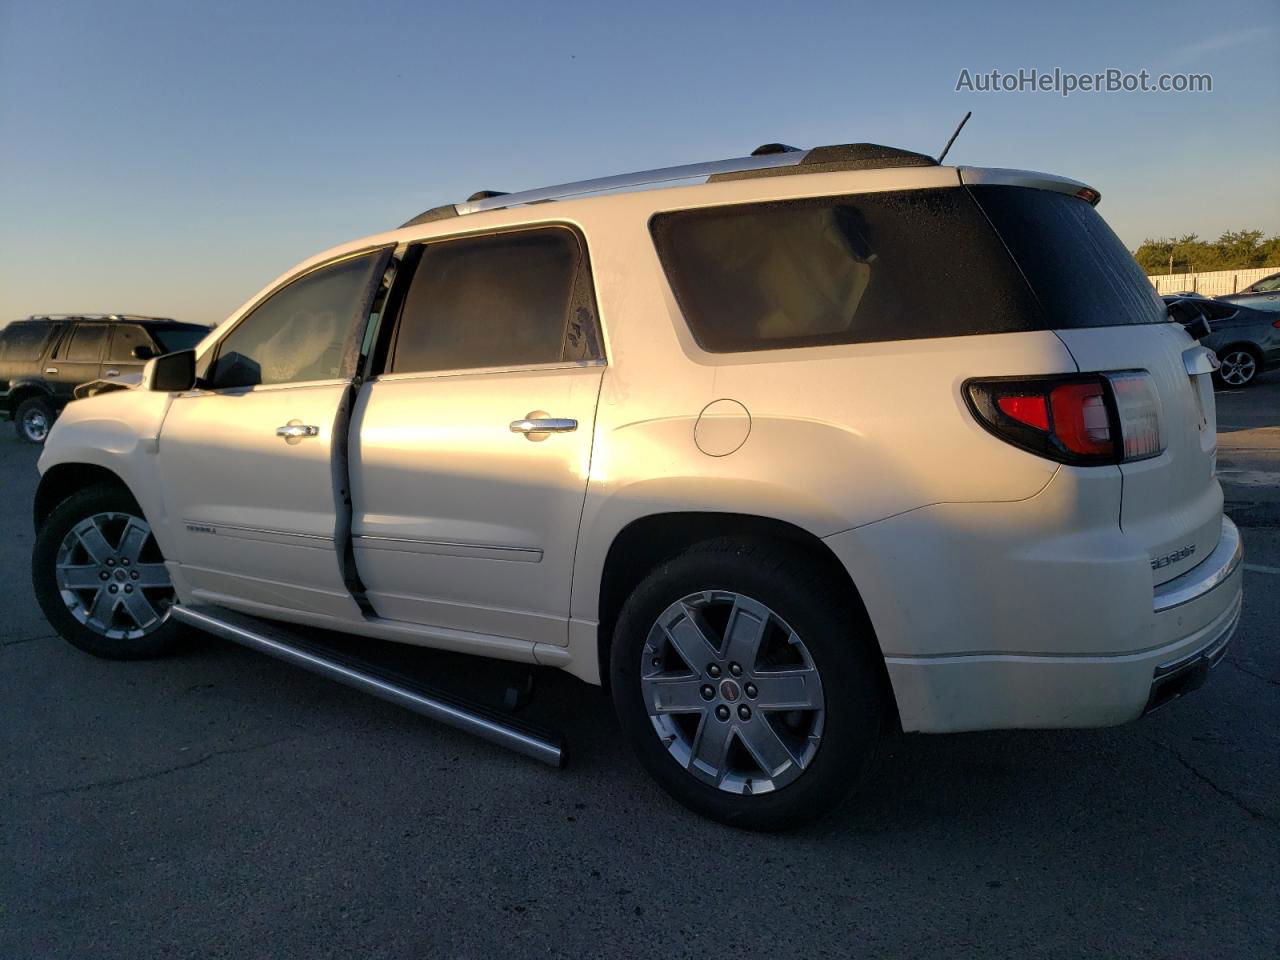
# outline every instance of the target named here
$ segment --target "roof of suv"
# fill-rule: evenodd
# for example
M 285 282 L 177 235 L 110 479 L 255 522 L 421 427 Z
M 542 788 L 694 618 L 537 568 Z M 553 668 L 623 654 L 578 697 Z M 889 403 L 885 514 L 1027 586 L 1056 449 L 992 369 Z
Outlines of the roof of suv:
M 922 153 L 871 143 L 841 144 L 803 149 L 779 143 L 770 143 L 759 146 L 747 157 L 666 167 L 563 184 L 514 193 L 486 190 L 472 194 L 466 202 L 433 207 L 401 225 L 406 227 L 462 215 L 607 191 L 622 191 L 665 182 L 699 178 L 712 182 L 771 176 L 916 166 L 938 166 L 940 161 Z
M 13 321 L 17 323 L 40 321 L 76 321 L 80 320 L 93 321 L 125 321 L 133 323 L 150 324 L 168 324 L 187 327 L 200 327 L 205 325 L 187 322 L 178 321 L 172 318 L 138 315 L 123 313 L 93 314 L 81 313 L 58 314 L 45 314 L 33 315 Z

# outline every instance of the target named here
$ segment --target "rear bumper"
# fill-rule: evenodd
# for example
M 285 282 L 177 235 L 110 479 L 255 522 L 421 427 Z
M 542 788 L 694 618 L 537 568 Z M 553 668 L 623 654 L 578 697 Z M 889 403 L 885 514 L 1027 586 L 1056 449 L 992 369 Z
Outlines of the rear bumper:
M 1202 685 L 1210 669 L 1220 661 L 1239 621 L 1242 601 L 1238 571 L 1234 580 L 1218 588 L 1228 604 L 1212 622 L 1176 642 L 1154 650 L 1111 657 L 1035 657 L 990 654 L 940 658 L 886 658 L 904 730 L 935 733 L 998 729 L 1077 728 L 1108 726 L 1128 722 Z
M 827 539 L 860 587 L 883 651 L 904 731 L 936 733 L 995 729 L 1100 727 L 1128 722 L 1200 685 L 1222 657 L 1239 620 L 1242 603 L 1242 547 L 1236 526 L 1224 516 L 1218 545 L 1203 562 L 1173 580 L 1153 589 L 1149 557 L 1113 525 L 1036 538 L 1033 524 L 1023 514 L 1025 504 L 945 505 L 939 516 L 886 526 L 887 537 L 876 539 L 865 528 Z M 1010 527 L 1009 540 L 990 534 L 995 524 Z M 899 578 L 909 585 L 905 591 L 893 587 Z

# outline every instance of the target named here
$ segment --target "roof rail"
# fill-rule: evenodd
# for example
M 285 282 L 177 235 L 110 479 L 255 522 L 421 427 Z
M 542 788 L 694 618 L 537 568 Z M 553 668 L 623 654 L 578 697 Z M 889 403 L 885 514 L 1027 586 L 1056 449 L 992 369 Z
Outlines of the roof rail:
M 23 319 L 28 321 L 77 320 L 175 322 L 172 318 L 121 313 L 44 313 L 31 315 Z
M 715 181 L 792 173 L 803 173 L 886 167 L 936 165 L 937 161 L 923 154 L 876 144 L 851 144 L 802 149 L 780 144 L 764 144 L 746 157 L 665 167 L 550 186 L 509 194 L 481 191 L 465 202 L 435 207 L 406 222 L 402 227 L 457 216 L 608 191 L 617 191 L 676 181 L 701 178 Z

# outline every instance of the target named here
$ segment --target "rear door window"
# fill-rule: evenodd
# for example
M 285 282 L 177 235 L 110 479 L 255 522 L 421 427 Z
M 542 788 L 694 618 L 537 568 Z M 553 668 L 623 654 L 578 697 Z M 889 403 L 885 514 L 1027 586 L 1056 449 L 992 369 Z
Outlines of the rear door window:
M 574 232 L 562 226 L 440 241 L 423 245 L 400 315 L 389 372 L 426 372 L 596 360 L 601 357 L 590 275 L 583 246 Z
M 979 185 L 970 190 L 999 233 L 1035 293 L 1050 329 L 1068 329 L 1166 322 L 1168 318 L 1166 308 L 1144 271 L 1091 204 L 1070 194 L 1015 186 Z
M 704 208 L 656 215 L 650 223 L 659 256 L 693 335 L 704 350 L 726 352 L 1012 332 L 1044 326 L 1036 304 L 999 238 L 967 191 L 955 187 Z
M 80 324 L 74 329 L 69 342 L 62 349 L 65 359 L 70 362 L 96 362 L 100 359 L 107 332 L 106 326 L 102 324 Z

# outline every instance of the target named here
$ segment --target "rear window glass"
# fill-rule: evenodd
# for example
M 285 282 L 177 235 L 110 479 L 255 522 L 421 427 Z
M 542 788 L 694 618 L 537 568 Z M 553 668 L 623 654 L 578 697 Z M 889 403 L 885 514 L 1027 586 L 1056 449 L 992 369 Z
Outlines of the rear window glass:
M 11 325 L 0 332 L 0 357 L 12 362 L 31 361 L 39 358 L 49 338 L 52 327 L 49 323 L 22 322 Z
M 1065 329 L 1163 322 L 1168 319 L 1165 307 L 1145 273 L 1097 211 L 1088 202 L 1070 195 L 1044 190 L 1007 186 L 975 186 L 971 191 L 1002 237 L 1034 291 L 1051 329 Z
M 658 252 L 682 310 L 699 345 L 710 352 L 724 352 L 997 333 L 1043 328 L 1043 319 L 1003 245 L 967 191 L 957 187 L 705 208 L 658 215 L 650 223 Z

